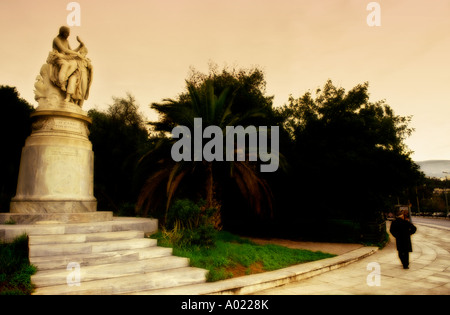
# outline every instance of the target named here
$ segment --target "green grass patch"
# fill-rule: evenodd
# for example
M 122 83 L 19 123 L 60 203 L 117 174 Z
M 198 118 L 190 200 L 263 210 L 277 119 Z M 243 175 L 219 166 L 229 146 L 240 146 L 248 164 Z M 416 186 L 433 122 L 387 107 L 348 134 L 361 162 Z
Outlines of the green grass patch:
M 0 243 L 0 295 L 28 295 L 32 293 L 35 288 L 31 282 L 31 276 L 37 271 L 36 267 L 30 264 L 28 253 L 28 236 L 24 234 L 15 239 L 12 243 Z
M 332 257 L 336 256 L 334 255 L 321 252 L 316 252 L 300 249 L 291 249 L 283 246 L 268 244 L 270 245 L 259 245 L 247 239 L 239 237 L 224 231 L 218 233 L 215 245 L 208 248 L 196 246 L 180 247 L 172 246 L 170 241 L 164 234 L 159 232 L 150 237 L 158 239 L 158 246 L 172 247 L 174 255 L 189 258 L 191 266 L 202 268 L 209 270 L 207 281 L 211 282 L 244 275 L 284 268 L 293 265 Z

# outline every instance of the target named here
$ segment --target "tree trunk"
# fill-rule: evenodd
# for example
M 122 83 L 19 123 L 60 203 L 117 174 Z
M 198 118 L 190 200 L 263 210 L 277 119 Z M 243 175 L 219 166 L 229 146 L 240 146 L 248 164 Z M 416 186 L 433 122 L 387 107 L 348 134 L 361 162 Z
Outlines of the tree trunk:
M 206 208 L 210 208 L 214 206 L 214 183 L 212 167 L 212 162 L 208 162 L 206 168 L 207 177 L 206 182 Z

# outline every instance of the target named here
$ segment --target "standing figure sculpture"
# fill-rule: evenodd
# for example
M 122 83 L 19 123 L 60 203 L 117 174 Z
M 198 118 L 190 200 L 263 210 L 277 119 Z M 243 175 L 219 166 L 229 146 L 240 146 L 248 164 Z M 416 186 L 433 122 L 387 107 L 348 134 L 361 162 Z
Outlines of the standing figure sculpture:
M 88 99 L 90 87 L 92 82 L 93 72 L 93 68 L 90 59 L 86 58 L 86 55 L 88 52 L 87 48 L 84 46 L 80 48 L 79 53 L 81 54 L 81 58 L 77 58 L 76 62 L 77 66 L 76 70 L 71 74 L 68 80 L 66 92 L 66 101 L 71 101 L 78 105 L 82 107 L 84 100 Z

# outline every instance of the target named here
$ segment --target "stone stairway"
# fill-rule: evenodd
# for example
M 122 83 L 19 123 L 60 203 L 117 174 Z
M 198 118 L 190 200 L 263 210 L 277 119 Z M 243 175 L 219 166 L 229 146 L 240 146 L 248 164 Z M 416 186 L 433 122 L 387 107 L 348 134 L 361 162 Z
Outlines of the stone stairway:
M 38 272 L 30 278 L 36 289 L 33 294 L 39 295 L 87 294 L 130 294 L 205 282 L 207 270 L 189 267 L 189 259 L 180 257 L 172 256 L 172 249 L 156 246 L 156 240 L 145 238 L 142 230 L 127 230 L 105 231 L 104 225 L 97 223 L 98 229 L 91 225 L 71 224 L 63 234 L 46 234 L 41 231 L 37 235 L 29 234 L 29 252 L 30 262 L 38 268 Z

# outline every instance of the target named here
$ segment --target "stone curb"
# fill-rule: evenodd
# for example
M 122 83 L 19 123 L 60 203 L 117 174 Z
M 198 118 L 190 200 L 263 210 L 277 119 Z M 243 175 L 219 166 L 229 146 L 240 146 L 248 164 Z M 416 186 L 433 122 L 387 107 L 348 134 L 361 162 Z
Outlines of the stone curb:
M 378 251 L 378 247 L 362 247 L 335 257 L 297 265 L 278 270 L 272 271 L 225 280 L 172 288 L 149 291 L 135 292 L 134 295 L 218 295 L 227 294 L 246 295 L 267 289 L 272 288 L 315 276 L 325 272 L 345 266 L 373 254 Z

